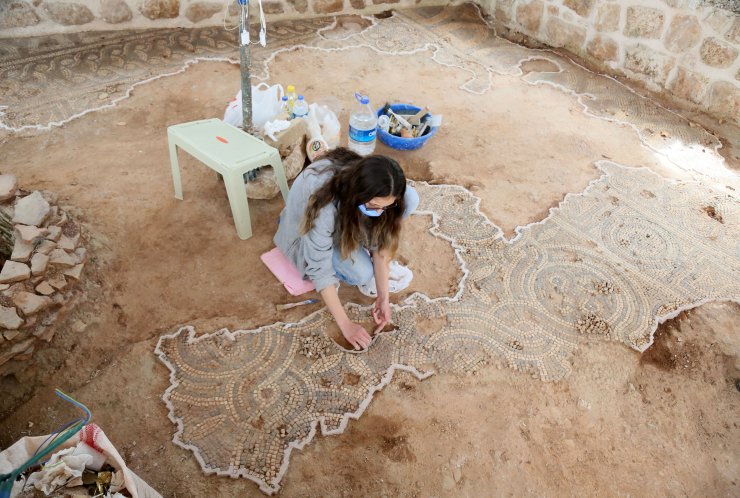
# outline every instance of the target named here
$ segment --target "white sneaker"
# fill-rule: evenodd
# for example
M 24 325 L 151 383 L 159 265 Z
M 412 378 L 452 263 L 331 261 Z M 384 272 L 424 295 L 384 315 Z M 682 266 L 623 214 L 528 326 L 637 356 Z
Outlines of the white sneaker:
M 410 284 L 413 278 L 413 272 L 407 267 L 402 265 L 396 261 L 392 261 L 389 270 L 389 291 L 393 293 L 399 292 L 407 288 Z M 360 292 L 369 297 L 377 297 L 377 291 L 375 278 L 372 278 L 368 283 L 357 286 Z

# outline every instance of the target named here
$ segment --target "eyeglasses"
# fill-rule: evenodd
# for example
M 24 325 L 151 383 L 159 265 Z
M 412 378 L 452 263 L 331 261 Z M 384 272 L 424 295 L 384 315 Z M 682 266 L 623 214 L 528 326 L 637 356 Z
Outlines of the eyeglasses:
M 372 207 L 367 205 L 369 204 L 365 204 L 365 208 L 369 210 L 378 211 L 383 212 L 389 209 L 395 208 L 398 204 L 399 203 L 395 202 L 385 207 Z

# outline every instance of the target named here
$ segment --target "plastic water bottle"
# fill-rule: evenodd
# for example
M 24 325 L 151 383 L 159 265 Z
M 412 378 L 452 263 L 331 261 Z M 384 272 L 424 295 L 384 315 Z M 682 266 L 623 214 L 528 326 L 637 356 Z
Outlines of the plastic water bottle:
M 288 97 L 284 95 L 281 99 L 281 104 L 280 111 L 278 117 L 279 119 L 286 120 L 290 120 L 291 118 L 291 113 L 288 108 Z
M 365 156 L 373 153 L 376 143 L 376 135 L 377 117 L 369 105 L 369 97 L 356 93 L 355 96 L 358 103 L 350 113 L 349 128 L 349 149 L 362 156 Z
M 297 118 L 306 117 L 309 111 L 309 107 L 305 100 L 303 95 L 299 95 L 293 106 L 293 118 Z
M 288 111 L 292 116 L 293 108 L 294 104 L 297 99 L 297 96 L 294 85 L 288 85 L 287 89 L 288 105 Z

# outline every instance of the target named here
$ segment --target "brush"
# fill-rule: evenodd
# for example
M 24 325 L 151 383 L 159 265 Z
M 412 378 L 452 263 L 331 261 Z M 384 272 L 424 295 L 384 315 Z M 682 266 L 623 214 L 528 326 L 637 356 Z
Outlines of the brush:
M 280 311 L 285 310 L 304 305 L 314 304 L 318 302 L 318 299 L 310 299 L 299 302 L 283 304 L 276 304 L 276 310 Z

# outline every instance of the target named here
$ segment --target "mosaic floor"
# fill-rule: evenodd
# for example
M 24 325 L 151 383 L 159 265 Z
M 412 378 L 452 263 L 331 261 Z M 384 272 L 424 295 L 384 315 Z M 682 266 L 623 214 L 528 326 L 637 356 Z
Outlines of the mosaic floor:
M 658 321 L 709 300 L 740 300 L 740 190 L 709 181 L 684 154 L 665 154 L 670 162 L 695 174 L 695 182 L 671 183 L 645 169 L 628 169 L 607 161 L 599 163 L 604 175 L 581 194 L 572 194 L 543 221 L 520 229 L 510 242 L 478 211 L 478 199 L 461 187 L 418 184 L 424 213 L 434 218 L 433 234 L 452 243 L 464 274 L 457 296 L 432 300 L 416 293 L 394 310 L 395 331 L 378 336 L 367 353 L 357 354 L 340 349 L 323 334 L 331 319 L 327 312 L 317 312 L 298 324 L 273 324 L 254 331 L 221 331 L 200 336 L 189 326 L 160 339 L 156 352 L 170 370 L 172 385 L 163 396 L 178 430 L 173 441 L 193 451 L 205 472 L 252 479 L 266 494 L 278 491 L 292 451 L 309 443 L 319 429 L 324 434 L 341 433 L 350 419 L 357 418 L 400 368 L 422 379 L 436 371 L 467 372 L 486 364 L 502 362 L 545 380 L 558 380 L 569 374 L 572 350 L 588 335 L 621 342 L 639 350 L 647 348 Z M 460 90 L 484 95 L 496 75 L 513 75 L 532 85 L 551 85 L 574 96 L 587 114 L 632 127 L 647 148 L 664 151 L 665 135 L 712 150 L 721 146 L 716 137 L 682 117 L 636 95 L 615 80 L 595 74 L 553 51 L 527 49 L 496 37 L 473 6 L 465 5 L 453 8 L 431 8 L 400 12 L 387 19 L 319 19 L 270 24 L 267 49 L 254 49 L 253 80 L 268 79 L 270 62 L 278 53 L 300 47 L 317 50 L 346 50 L 365 46 L 384 54 L 426 54 L 439 64 L 465 69 L 471 76 Z M 47 129 L 126 99 L 136 85 L 178 72 L 198 60 L 238 60 L 233 33 L 216 28 L 68 35 L 35 39 L 4 40 L 0 45 L 0 126 L 6 130 Z M 522 71 L 523 63 L 537 59 L 550 61 L 551 70 Z M 370 319 L 367 308 L 350 307 L 350 315 L 359 321 Z M 438 330 L 428 330 L 429 319 L 446 323 Z
M 484 95 L 496 75 L 521 76 L 526 83 L 551 85 L 576 96 L 585 113 L 633 127 L 647 147 L 665 152 L 666 137 L 715 149 L 722 146 L 717 138 L 700 127 L 688 126 L 685 118 L 638 96 L 616 80 L 589 71 L 569 59 L 549 50 L 531 50 L 497 37 L 473 3 L 456 7 L 417 9 L 397 12 L 387 19 L 349 17 L 300 20 L 270 24 L 268 31 L 269 47 L 255 46 L 252 50 L 252 77 L 254 82 L 269 79 L 269 64 L 278 53 L 301 48 L 320 50 L 347 50 L 365 46 L 380 53 L 399 55 L 427 52 L 440 65 L 457 67 L 469 72 L 470 78 L 460 89 Z M 234 31 L 212 28 L 104 32 L 2 40 L 0 44 L 0 128 L 15 131 L 31 128 L 47 129 L 96 110 L 112 106 L 129 96 L 133 89 L 154 79 L 184 71 L 187 66 L 200 60 L 223 60 L 239 63 Z M 548 60 L 554 69 L 523 73 L 521 64 L 534 59 Z M 694 167 L 681 154 L 668 154 L 670 160 L 686 170 Z
M 342 350 L 323 334 L 332 317 L 323 310 L 296 324 L 275 324 L 253 331 L 223 331 L 198 337 L 190 326 L 161 339 L 156 350 L 171 372 L 171 385 L 164 398 L 179 429 L 174 441 L 194 451 L 206 473 L 248 477 L 268 493 L 276 491 L 287 468 L 291 451 L 311 441 L 319 425 L 323 434 L 342 433 L 349 419 L 359 417 L 377 391 L 389 382 L 395 370 L 408 370 L 421 379 L 435 371 L 466 372 L 502 359 L 513 369 L 530 372 L 544 380 L 558 380 L 569 374 L 571 354 L 585 334 L 622 342 L 641 351 L 648 347 L 657 322 L 708 300 L 740 300 L 740 194 L 694 182 L 672 183 L 645 169 L 628 169 L 610 162 L 600 162 L 605 175 L 580 195 L 570 195 L 545 221 L 525 227 L 511 242 L 478 211 L 478 199 L 461 187 L 418 184 L 422 200 L 420 210 L 435 217 L 432 233 L 451 242 L 465 274 L 457 297 L 432 300 L 416 293 L 394 312 L 395 331 L 379 335 L 367 353 L 357 354 Z M 434 318 L 446 319 L 446 325 L 430 335 L 418 323 Z M 350 315 L 358 320 L 369 320 L 368 309 L 352 307 Z

